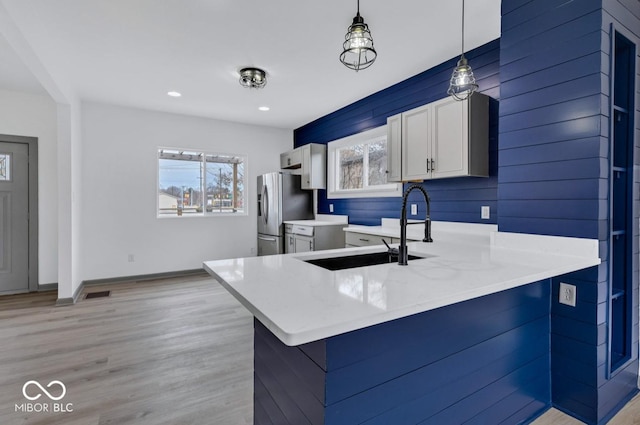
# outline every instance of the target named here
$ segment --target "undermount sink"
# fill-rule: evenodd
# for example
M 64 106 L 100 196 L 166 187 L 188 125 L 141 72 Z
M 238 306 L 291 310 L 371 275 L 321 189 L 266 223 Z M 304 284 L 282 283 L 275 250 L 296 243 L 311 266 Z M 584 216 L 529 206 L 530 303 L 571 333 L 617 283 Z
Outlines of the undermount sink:
M 398 255 L 385 252 L 372 253 L 334 257 L 306 260 L 305 262 L 333 271 L 338 270 L 361 267 L 383 264 L 396 263 L 398 262 Z M 426 258 L 418 256 L 411 255 L 407 256 L 409 260 Z

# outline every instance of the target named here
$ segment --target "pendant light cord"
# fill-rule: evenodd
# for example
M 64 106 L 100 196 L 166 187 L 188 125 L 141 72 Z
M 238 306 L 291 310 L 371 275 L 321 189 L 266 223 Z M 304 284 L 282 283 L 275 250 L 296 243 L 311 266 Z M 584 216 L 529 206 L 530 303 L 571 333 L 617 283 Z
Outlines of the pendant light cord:
M 464 55 L 464 25 L 465 22 L 464 17 L 465 9 L 464 4 L 464 0 L 462 0 L 462 55 Z

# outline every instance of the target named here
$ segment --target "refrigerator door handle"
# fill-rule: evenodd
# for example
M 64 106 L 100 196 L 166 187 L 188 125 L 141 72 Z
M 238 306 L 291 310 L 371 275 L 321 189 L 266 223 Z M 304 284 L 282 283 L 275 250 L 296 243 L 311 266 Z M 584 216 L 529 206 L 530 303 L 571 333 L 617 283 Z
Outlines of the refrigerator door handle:
M 277 241 L 276 240 L 276 238 L 267 237 L 259 236 L 258 235 L 258 239 L 261 240 L 273 242 Z
M 268 194 L 267 185 L 263 186 L 263 194 L 262 198 L 263 206 L 263 215 L 265 224 L 269 223 L 268 222 L 270 205 L 269 204 L 269 198 Z

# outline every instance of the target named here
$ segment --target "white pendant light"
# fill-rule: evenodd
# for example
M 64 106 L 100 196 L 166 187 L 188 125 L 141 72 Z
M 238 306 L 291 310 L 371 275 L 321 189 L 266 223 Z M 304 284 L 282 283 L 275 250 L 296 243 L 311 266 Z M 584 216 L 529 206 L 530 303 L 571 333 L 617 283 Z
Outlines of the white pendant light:
M 340 60 L 344 65 L 353 70 L 358 71 L 367 68 L 372 65 L 378 55 L 373 46 L 373 40 L 367 24 L 364 21 L 359 12 L 359 0 L 357 2 L 357 13 L 348 29 L 343 46 L 343 51 L 340 56 Z
M 467 60 L 464 55 L 464 0 L 462 0 L 462 54 L 452 74 L 449 88 L 446 92 L 457 100 L 464 100 L 471 96 L 478 88 L 472 69 L 469 65 Z

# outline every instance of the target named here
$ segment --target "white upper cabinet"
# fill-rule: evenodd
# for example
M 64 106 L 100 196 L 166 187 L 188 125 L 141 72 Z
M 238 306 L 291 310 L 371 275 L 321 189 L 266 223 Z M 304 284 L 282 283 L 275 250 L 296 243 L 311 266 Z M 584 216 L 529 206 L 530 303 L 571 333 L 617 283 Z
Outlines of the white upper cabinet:
M 391 141 L 400 141 L 402 137 L 402 114 L 398 114 L 387 119 L 387 182 L 398 182 L 402 180 L 402 158 L 401 154 L 402 148 L 401 143 Z
M 281 168 L 286 169 L 298 169 L 301 176 L 301 185 L 302 189 L 326 189 L 326 145 L 311 143 L 289 151 L 285 152 L 280 155 L 280 160 Z
M 449 97 L 437 101 L 388 118 L 388 160 L 388 181 L 411 181 L 466 176 L 488 177 L 489 97 L 476 93 L 465 101 L 457 101 Z

